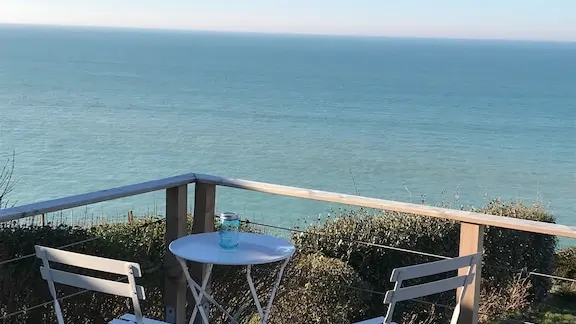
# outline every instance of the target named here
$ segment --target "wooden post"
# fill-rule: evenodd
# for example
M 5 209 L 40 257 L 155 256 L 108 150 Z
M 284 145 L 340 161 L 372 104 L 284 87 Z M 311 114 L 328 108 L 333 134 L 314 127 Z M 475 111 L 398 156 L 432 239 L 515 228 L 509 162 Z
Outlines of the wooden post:
M 166 274 L 164 303 L 165 301 L 165 321 L 169 323 L 184 324 L 186 320 L 186 297 L 187 289 L 185 276 L 180 265 L 174 256 L 168 249 L 170 242 L 182 236 L 186 235 L 187 219 L 187 208 L 188 194 L 187 185 L 183 185 L 178 187 L 168 188 L 166 191 L 166 232 L 165 236 L 166 248 L 164 263 L 164 270 Z
M 194 215 L 194 219 L 192 232 L 197 233 L 214 232 L 215 207 L 215 192 L 216 186 L 212 184 L 196 183 L 195 186 Z
M 212 184 L 196 183 L 195 186 L 194 214 L 192 233 L 198 234 L 196 233 L 214 232 L 215 203 L 215 194 L 216 186 Z M 202 282 L 206 272 L 206 265 L 199 263 L 191 262 L 190 269 L 192 278 L 197 282 Z M 194 323 L 202 323 L 201 317 L 197 316 Z
M 478 324 L 478 314 L 480 298 L 481 268 L 481 260 L 476 268 L 474 280 L 467 288 L 464 298 L 461 304 L 461 312 L 457 324 Z M 461 222 L 460 228 L 460 240 L 459 255 L 461 256 L 468 255 L 483 251 L 484 225 L 480 225 Z M 464 268 L 459 270 L 459 275 L 465 275 L 468 269 Z M 459 296 L 461 288 L 457 292 L 457 297 Z

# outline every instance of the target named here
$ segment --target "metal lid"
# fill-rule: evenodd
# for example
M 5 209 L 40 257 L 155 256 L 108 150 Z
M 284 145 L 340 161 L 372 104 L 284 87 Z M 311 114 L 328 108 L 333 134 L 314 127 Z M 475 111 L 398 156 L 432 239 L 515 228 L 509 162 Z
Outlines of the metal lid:
M 224 212 L 217 215 L 224 220 L 237 220 L 239 217 L 238 213 L 232 212 Z

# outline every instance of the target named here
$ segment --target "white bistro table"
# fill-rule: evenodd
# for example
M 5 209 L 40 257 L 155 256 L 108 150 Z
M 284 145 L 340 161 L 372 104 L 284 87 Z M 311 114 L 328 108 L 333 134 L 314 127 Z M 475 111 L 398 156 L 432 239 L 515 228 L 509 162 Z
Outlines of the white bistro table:
M 206 291 L 213 265 L 229 265 L 246 266 L 246 276 L 254 302 L 260 315 L 262 323 L 266 323 L 275 295 L 283 275 L 284 270 L 295 250 L 294 246 L 287 240 L 263 234 L 249 233 L 240 233 L 238 247 L 232 250 L 222 248 L 219 244 L 219 232 L 186 235 L 170 243 L 169 250 L 175 255 L 182 267 L 196 303 L 190 322 L 193 323 L 198 311 L 205 324 L 210 323 L 203 307 L 201 307 L 202 296 L 216 306 L 235 322 L 236 320 L 217 302 Z M 251 275 L 251 266 L 270 263 L 284 261 L 279 271 L 265 310 L 261 306 Z M 186 261 L 191 261 L 207 264 L 206 273 L 201 286 L 191 278 Z

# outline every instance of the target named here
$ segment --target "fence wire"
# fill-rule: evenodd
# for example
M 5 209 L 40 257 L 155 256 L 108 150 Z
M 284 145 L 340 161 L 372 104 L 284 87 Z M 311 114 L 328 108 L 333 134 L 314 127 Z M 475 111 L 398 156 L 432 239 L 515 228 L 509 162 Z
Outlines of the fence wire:
M 414 254 L 441 259 L 449 259 L 453 257 L 407 249 L 393 246 L 350 239 L 344 239 L 340 238 L 341 241 L 373 247 Z M 526 274 L 529 276 L 538 276 L 558 280 L 562 280 L 576 283 L 576 279 L 574 279 L 522 269 L 515 269 L 508 267 L 485 264 L 485 267 L 497 268 L 519 274 Z M 287 231 L 287 232 L 329 237 L 329 235 L 318 233 L 312 233 L 308 231 L 295 228 L 291 228 L 268 224 L 247 220 L 241 220 L 241 222 L 247 225 L 254 225 L 272 229 Z M 4 320 L 10 317 L 44 307 L 54 303 L 52 300 L 28 308 L 7 314 L 0 318 Z M 97 236 L 57 247 L 59 249 L 64 249 L 97 240 L 102 237 Z M 36 256 L 32 253 L 7 260 L 0 261 L 0 266 Z M 414 302 L 431 305 L 447 309 L 454 310 L 454 306 L 447 305 L 425 301 L 420 299 L 413 299 Z M 387 293 L 363 288 L 343 285 L 344 288 L 359 290 L 368 293 L 383 296 Z M 90 290 L 83 290 L 78 292 L 58 298 L 59 301 L 83 294 Z M 144 228 L 151 225 L 160 223 L 166 221 L 162 218 L 138 226 Z M 510 319 L 505 319 L 509 323 L 515 323 L 534 324 L 530 322 Z M 161 269 L 161 265 L 145 271 L 147 273 L 153 273 Z M 544 303 L 540 304 L 554 308 L 554 306 Z M 121 277 L 115 281 L 121 281 L 127 278 Z M 484 316 L 489 314 L 480 313 Z
M 54 303 L 54 300 L 52 300 L 21 310 L 17 311 L 7 314 L 0 318 L 0 319 L 4 320 L 10 317 L 17 315 L 26 313 L 33 310 L 47 306 Z M 56 299 L 60 302 L 69 298 L 73 297 L 78 296 L 91 291 L 92 290 L 82 290 Z M 143 269 L 143 273 L 150 274 L 157 272 L 162 266 L 157 266 L 150 269 L 144 270 Z M 116 282 L 127 281 L 127 276 L 121 276 L 114 280 L 112 280 Z
M 393 246 L 355 240 L 343 239 L 338 239 L 346 242 L 358 244 L 397 251 L 442 259 L 451 259 L 452 257 L 429 253 L 420 251 L 401 248 Z M 562 280 L 576 283 L 576 279 L 558 276 L 551 274 L 547 274 L 535 271 L 531 271 L 527 269 L 515 269 L 508 267 L 486 264 L 482 267 L 489 267 L 509 271 L 516 274 L 525 274 L 528 276 L 538 276 L 558 280 Z M 303 230 L 261 223 L 248 220 L 242 220 L 240 221 L 250 226 L 250 224 L 269 228 L 310 235 L 329 237 L 329 235 L 318 233 L 313 233 Z
M 94 241 L 101 238 L 101 237 L 97 236 L 95 237 L 89 238 L 84 240 L 75 242 L 57 247 L 54 248 L 58 249 L 63 249 L 90 242 Z M 0 262 L 0 266 L 10 263 L 33 257 L 37 254 L 34 253 L 30 253 L 32 254 L 29 254 L 14 258 L 1 261 Z M 139 228 L 144 228 L 153 224 L 157 224 L 162 222 L 166 219 L 163 218 L 161 219 L 156 220 L 139 225 Z
M 419 251 L 406 249 L 380 244 L 355 240 L 338 238 L 341 240 L 349 243 L 353 243 L 380 248 L 409 253 L 430 257 L 434 257 L 440 259 L 449 259 L 450 257 Z M 516 269 L 509 267 L 495 265 L 485 264 L 484 267 L 495 268 L 512 272 L 512 273 L 529 276 L 537 276 L 557 280 L 561 280 L 571 282 L 576 282 L 576 279 L 569 278 L 533 271 L 526 269 Z M 246 220 L 241 221 L 248 225 L 253 225 L 295 233 L 320 236 L 329 237 L 329 235 L 318 233 L 312 233 L 308 231 L 294 228 L 290 228 Z M 386 292 L 344 285 L 341 287 L 351 289 L 381 296 L 385 296 Z M 455 310 L 455 307 L 438 303 L 429 302 L 421 299 L 412 299 L 412 301 L 423 304 L 431 305 L 451 310 Z M 539 302 L 538 305 L 554 309 L 566 314 L 576 315 L 576 312 L 571 311 L 561 308 L 555 306 L 545 302 Z M 533 324 L 538 324 L 529 321 L 523 320 L 504 318 L 500 318 L 506 323 Z M 480 315 L 490 316 L 490 314 L 479 312 Z
M 21 310 L 6 314 L 0 318 L 1 320 L 5 320 L 10 317 L 17 315 L 26 313 L 33 310 L 47 306 L 54 303 L 54 299 L 46 302 Z M 84 240 L 75 242 L 57 247 L 57 249 L 64 249 L 100 239 L 101 237 L 97 236 Z M 25 259 L 34 257 L 37 255 L 34 253 L 26 255 L 19 257 L 10 259 L 0 262 L 0 266 Z M 67 299 L 71 297 L 78 296 L 85 293 L 91 290 L 83 290 L 78 292 L 74 293 L 58 298 L 58 301 L 62 301 Z M 162 218 L 154 221 L 147 222 L 138 226 L 140 228 L 144 228 L 152 225 L 161 223 L 166 220 Z M 159 271 L 162 267 L 160 264 L 150 269 L 143 270 L 144 273 L 150 274 Z M 114 281 L 119 282 L 127 279 L 126 276 L 122 276 Z
M 402 252 L 437 258 L 442 259 L 451 259 L 451 257 L 435 254 L 419 251 L 412 250 L 391 246 L 374 243 L 355 240 L 340 239 L 349 243 L 354 243 L 369 246 L 387 249 Z M 304 230 L 295 229 L 266 224 L 251 221 L 247 220 L 243 220 L 244 224 L 249 224 L 288 231 L 296 233 L 329 237 L 330 236 L 318 233 L 311 233 Z

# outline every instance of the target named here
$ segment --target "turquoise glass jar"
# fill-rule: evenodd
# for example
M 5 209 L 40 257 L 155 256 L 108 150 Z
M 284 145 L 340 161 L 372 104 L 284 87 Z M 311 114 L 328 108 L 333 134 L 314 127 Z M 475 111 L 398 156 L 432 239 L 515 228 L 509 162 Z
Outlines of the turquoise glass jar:
M 239 214 L 232 212 L 225 212 L 220 214 L 219 215 L 220 222 L 219 231 L 219 243 L 222 248 L 227 249 L 234 249 L 238 246 L 239 240 L 240 223 Z

